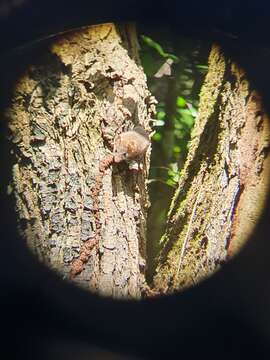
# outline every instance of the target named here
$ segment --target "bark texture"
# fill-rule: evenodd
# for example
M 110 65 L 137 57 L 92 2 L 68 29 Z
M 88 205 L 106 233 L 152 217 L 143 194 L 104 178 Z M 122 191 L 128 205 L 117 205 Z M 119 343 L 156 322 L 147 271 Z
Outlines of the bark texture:
M 32 250 L 36 253 L 40 260 L 66 278 L 70 276 L 73 267 L 73 281 L 100 294 L 116 297 L 126 297 L 139 298 L 144 284 L 146 217 L 148 202 L 146 183 L 149 160 L 149 153 L 143 171 L 134 174 L 126 164 L 112 165 L 110 156 L 115 135 L 138 124 L 149 130 L 148 122 L 154 110 L 154 101 L 147 88 L 145 75 L 139 65 L 135 30 L 133 26 L 118 28 L 113 23 L 89 27 L 68 33 L 52 41 L 39 57 L 34 58 L 15 88 L 12 104 L 7 113 L 15 153 L 13 171 L 14 187 L 20 230 Z
M 239 250 L 256 224 L 263 207 L 266 192 L 268 188 L 268 183 L 270 163 L 269 150 L 269 121 L 264 112 L 259 95 L 255 90 L 251 89 L 245 73 L 236 64 L 225 58 L 219 46 L 213 46 L 209 58 L 209 71 L 200 95 L 199 112 L 192 135 L 187 161 L 181 174 L 180 181 L 169 211 L 167 227 L 163 240 L 163 247 L 154 279 L 155 287 L 165 292 L 178 290 L 194 284 L 214 272 L 226 261 Z

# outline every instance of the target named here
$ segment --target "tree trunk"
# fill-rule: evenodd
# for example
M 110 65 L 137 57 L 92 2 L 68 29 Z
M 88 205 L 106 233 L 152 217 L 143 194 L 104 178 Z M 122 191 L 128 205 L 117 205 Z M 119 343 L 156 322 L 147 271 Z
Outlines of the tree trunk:
M 209 71 L 200 95 L 199 114 L 196 120 L 188 155 L 177 190 L 174 196 L 169 213 L 166 231 L 162 239 L 163 246 L 154 278 L 155 287 L 165 292 L 175 291 L 194 284 L 215 271 L 229 258 L 237 252 L 252 231 L 263 208 L 265 196 L 268 186 L 267 178 L 270 164 L 269 149 L 269 126 L 267 117 L 263 110 L 260 97 L 256 91 L 251 88 L 243 70 L 224 56 L 220 48 L 215 44 L 212 48 L 209 58 Z
M 148 204 L 146 181 L 149 164 L 149 153 L 144 169 L 134 174 L 126 164 L 112 165 L 111 153 L 115 135 L 138 124 L 149 130 L 149 121 L 154 111 L 153 99 L 147 89 L 146 78 L 138 62 L 138 49 L 135 30 L 133 25 L 118 27 L 112 23 L 85 28 L 67 33 L 51 41 L 48 47 L 42 50 L 39 56 L 33 59 L 15 87 L 12 105 L 7 112 L 14 149 L 13 178 L 20 232 L 39 259 L 63 276 L 86 288 L 101 294 L 116 297 L 140 298 L 144 285 L 146 230 L 146 215 Z

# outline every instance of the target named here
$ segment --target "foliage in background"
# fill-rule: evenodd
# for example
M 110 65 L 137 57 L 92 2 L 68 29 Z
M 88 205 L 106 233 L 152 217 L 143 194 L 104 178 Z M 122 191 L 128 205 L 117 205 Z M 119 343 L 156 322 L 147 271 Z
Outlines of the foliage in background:
M 167 173 L 162 176 L 167 176 L 164 180 L 165 183 L 170 186 L 175 187 L 179 179 L 179 172 L 184 161 L 187 151 L 188 142 L 190 138 L 191 129 L 192 129 L 197 112 L 197 110 L 191 103 L 187 103 L 184 97 L 178 96 L 176 99 L 175 106 L 176 110 L 174 116 L 169 119 L 166 117 L 165 106 L 164 102 L 160 102 L 157 107 L 157 121 L 154 123 L 155 133 L 152 139 L 154 141 L 159 142 L 164 152 L 167 152 L 167 157 L 169 161 L 167 165 Z M 171 139 L 171 145 L 167 142 L 163 142 L 163 138 L 166 138 L 164 129 L 165 121 L 171 121 L 171 130 L 172 134 Z
M 153 181 L 160 181 L 170 186 L 175 187 L 179 179 L 179 171 L 183 165 L 187 152 L 188 143 L 197 113 L 197 109 L 199 97 L 199 91 L 194 91 L 198 81 L 201 87 L 203 76 L 207 70 L 207 65 L 200 63 L 199 52 L 199 44 L 197 43 L 187 49 L 186 48 L 181 51 L 181 43 L 182 39 L 179 40 L 180 49 L 174 48 L 173 50 L 169 39 L 164 40 L 170 52 L 165 51 L 162 45 L 148 36 L 141 35 L 141 57 L 142 65 L 147 76 L 149 88 L 158 100 L 156 120 L 152 123 L 155 133 L 152 139 L 154 142 L 158 143 L 162 150 L 164 159 L 166 160 L 163 166 L 159 166 L 159 170 L 155 172 L 155 158 L 152 159 L 151 176 Z M 160 69 L 166 65 L 166 59 L 172 59 L 168 75 L 168 69 L 164 74 L 162 78 L 156 76 Z M 184 40 L 184 47 L 188 41 Z
M 208 68 L 206 64 L 209 51 L 209 44 L 204 44 L 193 39 L 175 38 L 168 28 L 151 29 L 142 26 L 140 30 L 140 56 L 143 68 L 147 78 L 149 89 L 158 101 L 156 117 L 153 122 L 155 133 L 152 138 L 152 154 L 150 171 L 149 190 L 151 205 L 148 216 L 148 239 L 152 239 L 148 244 L 148 254 L 150 259 L 155 257 L 158 252 L 160 239 L 165 229 L 166 216 L 174 190 L 178 182 L 180 175 L 188 150 L 188 145 L 193 127 L 197 114 L 200 88 Z M 148 270 L 150 279 L 155 266 L 154 261 Z

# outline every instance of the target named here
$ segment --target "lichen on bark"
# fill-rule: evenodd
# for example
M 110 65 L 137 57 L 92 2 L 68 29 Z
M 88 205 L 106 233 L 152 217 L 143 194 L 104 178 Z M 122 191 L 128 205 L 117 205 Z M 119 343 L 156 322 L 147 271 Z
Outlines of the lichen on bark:
M 181 174 L 180 180 L 169 211 L 166 231 L 162 239 L 163 246 L 154 278 L 155 287 L 165 292 L 175 291 L 195 284 L 215 271 L 240 249 L 254 228 L 262 211 L 268 184 L 269 166 L 270 162 L 269 151 L 269 122 L 263 108 L 259 94 L 251 88 L 245 72 L 223 54 L 219 46 L 214 45 L 209 56 L 209 70 L 200 94 L 199 109 L 186 162 Z
M 128 54 L 127 41 L 123 41 L 118 27 L 113 24 L 103 24 L 84 28 L 64 34 L 50 41 L 49 45 L 43 49 L 38 57 L 31 59 L 23 75 L 16 84 L 11 105 L 6 112 L 13 144 L 14 158 L 13 172 L 14 194 L 16 201 L 20 232 L 39 259 L 64 277 L 68 277 L 73 260 L 80 256 L 80 252 L 85 243 L 95 238 L 97 229 L 92 196 L 100 163 L 112 150 L 115 134 L 139 124 L 149 131 L 149 121 L 154 111 L 154 101 L 147 88 L 145 76 L 142 69 Z M 106 296 L 139 298 L 144 284 L 146 215 L 148 200 L 146 184 L 149 162 L 149 153 L 144 170 L 134 175 L 125 165 L 108 167 L 104 173 L 101 190 L 98 195 L 98 211 L 101 235 L 97 245 L 92 250 L 82 272 L 74 277 L 73 282 Z M 136 36 L 133 27 L 126 35 L 126 39 Z M 136 50 L 133 45 L 132 54 Z

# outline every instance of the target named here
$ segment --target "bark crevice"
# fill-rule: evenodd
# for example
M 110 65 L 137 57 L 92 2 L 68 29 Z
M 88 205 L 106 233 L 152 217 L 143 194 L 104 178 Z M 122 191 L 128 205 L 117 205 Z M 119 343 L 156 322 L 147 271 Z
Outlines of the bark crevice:
M 88 27 L 67 33 L 49 41 L 36 57 L 32 58 L 17 83 L 13 95 L 12 105 L 6 111 L 14 152 L 13 177 L 14 189 L 20 232 L 39 259 L 64 277 L 69 278 L 71 273 L 76 284 L 107 296 L 139 298 L 145 283 L 141 258 L 145 258 L 145 222 L 148 200 L 146 182 L 149 164 L 149 153 L 142 172 L 133 174 L 125 164 L 112 165 L 111 154 L 115 135 L 138 124 L 149 130 L 149 121 L 154 111 L 154 102 L 147 88 L 145 75 L 128 53 L 138 58 L 135 29 L 125 25 L 126 36 L 130 42 L 123 41 L 114 23 Z M 127 48 L 132 43 L 132 49 Z

